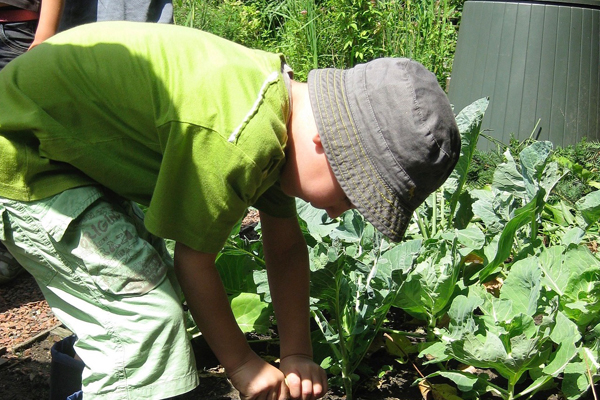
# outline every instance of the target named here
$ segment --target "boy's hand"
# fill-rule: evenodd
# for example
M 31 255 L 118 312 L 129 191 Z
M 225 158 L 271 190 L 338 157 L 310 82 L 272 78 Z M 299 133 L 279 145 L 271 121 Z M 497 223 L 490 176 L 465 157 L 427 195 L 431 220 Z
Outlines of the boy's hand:
M 286 379 L 286 383 L 289 389 L 290 395 L 293 399 L 314 400 L 323 396 L 327 391 L 327 377 L 325 371 L 308 356 L 302 355 L 290 355 L 281 359 L 280 366 L 281 371 L 285 374 Z
M 227 373 L 234 387 L 240 392 L 240 400 L 288 400 L 289 396 L 289 392 L 285 382 L 285 377 L 281 371 L 268 363 L 252 352 L 248 360 L 232 371 Z

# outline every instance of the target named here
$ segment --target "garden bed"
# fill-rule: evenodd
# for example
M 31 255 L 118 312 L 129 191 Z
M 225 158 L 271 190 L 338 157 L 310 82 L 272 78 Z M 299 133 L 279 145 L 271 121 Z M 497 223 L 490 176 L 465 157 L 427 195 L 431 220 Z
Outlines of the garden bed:
M 0 397 L 4 400 L 36 400 L 48 398 L 50 391 L 50 347 L 64 337 L 66 330 L 52 329 L 60 325 L 50 310 L 33 278 L 27 274 L 23 274 L 16 279 L 0 288 L 0 297 L 2 304 L 0 315 L 3 353 L 0 359 Z M 218 364 L 215 358 L 202 340 L 197 338 L 194 343 L 200 378 L 200 387 L 181 399 L 224 400 L 237 400 L 239 397 L 226 378 L 223 370 Z M 367 400 L 417 400 L 422 398 L 417 389 L 409 387 L 416 376 L 409 368 L 386 373 L 385 377 L 366 379 L 359 388 L 359 398 Z M 259 340 L 266 338 L 249 335 L 254 349 L 266 359 L 276 364 L 277 345 Z M 373 353 L 366 363 L 375 367 L 395 362 L 384 351 Z M 323 399 L 330 400 L 337 400 L 345 398 L 342 394 L 331 389 Z
M 4 303 L 0 317 L 6 322 L 7 315 L 18 316 L 18 320 L 11 324 L 3 323 L 2 328 L 3 343 L 7 344 L 6 338 L 13 338 L 13 342 L 8 343 L 0 359 L 0 398 L 7 400 L 36 400 L 48 398 L 50 389 L 49 385 L 50 373 L 50 347 L 65 336 L 65 330 L 47 329 L 57 323 L 44 300 L 40 300 L 41 293 L 30 275 L 24 274 L 19 278 L 0 288 L 0 298 L 6 299 L 9 293 L 19 293 L 21 305 Z M 356 398 L 366 400 L 419 400 L 423 398 L 417 388 L 411 384 L 418 376 L 415 367 L 410 363 L 400 364 L 385 349 L 383 337 L 372 345 L 372 351 L 365 359 L 365 367 L 373 372 L 362 375 L 357 389 Z M 239 397 L 226 378 L 223 370 L 202 340 L 194 340 L 194 347 L 199 368 L 200 385 L 196 390 L 180 399 L 225 400 L 237 400 Z M 259 340 L 268 338 L 249 335 L 252 345 L 257 352 L 267 360 L 276 364 L 277 345 Z M 413 330 L 418 328 L 403 312 L 390 312 L 388 325 L 398 329 Z M 342 392 L 332 388 L 323 399 L 328 400 L 341 400 L 345 398 Z M 548 391 L 536 396 L 536 400 L 556 400 L 561 399 L 556 392 Z M 33 321 L 40 320 L 40 316 L 49 311 L 48 318 L 42 321 L 37 329 L 32 328 Z M 425 375 L 429 372 L 426 366 L 417 366 Z M 388 372 L 377 373 L 388 365 L 392 367 Z M 36 312 L 31 312 L 33 305 L 36 305 Z

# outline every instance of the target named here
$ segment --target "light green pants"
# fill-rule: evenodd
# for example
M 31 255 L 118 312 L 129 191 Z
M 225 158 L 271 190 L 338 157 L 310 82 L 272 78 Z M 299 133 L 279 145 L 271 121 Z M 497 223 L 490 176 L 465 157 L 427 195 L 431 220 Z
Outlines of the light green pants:
M 164 242 L 148 233 L 143 225 L 143 214 L 134 204 L 94 187 L 83 187 L 66 191 L 53 197 L 33 202 L 19 202 L 0 197 L 0 239 L 25 269 L 35 277 L 54 313 L 78 338 L 75 349 L 86 365 L 83 375 L 83 392 L 85 400 L 98 399 L 163 399 L 190 391 L 198 385 L 198 377 L 190 344 L 186 333 L 178 286 L 174 274 L 171 258 L 164 246 Z

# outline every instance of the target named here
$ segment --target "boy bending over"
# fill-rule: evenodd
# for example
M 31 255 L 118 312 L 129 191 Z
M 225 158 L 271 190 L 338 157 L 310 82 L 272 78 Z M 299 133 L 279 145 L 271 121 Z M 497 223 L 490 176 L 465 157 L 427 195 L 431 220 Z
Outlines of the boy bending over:
M 84 399 L 163 399 L 193 390 L 198 379 L 184 325 L 179 293 L 181 287 L 196 323 L 243 399 L 317 399 L 327 391 L 326 374 L 312 359 L 309 325 L 309 267 L 307 248 L 297 222 L 294 197 L 300 197 L 334 217 L 354 207 L 388 237 L 400 241 L 414 209 L 449 176 L 461 149 L 452 109 L 434 76 L 417 63 L 406 59 L 379 59 L 346 71 L 329 69 L 311 71 L 307 84 L 293 81 L 281 55 L 249 49 L 197 30 L 177 26 L 122 22 L 106 22 L 79 27 L 55 36 L 10 64 L 0 74 L 0 239 L 36 279 L 57 317 L 77 335 L 76 352 L 85 363 L 83 387 Z M 281 341 L 280 370 L 265 362 L 250 349 L 233 316 L 214 263 L 233 225 L 241 218 L 249 205 L 260 211 L 268 275 Z M 174 269 L 160 237 L 176 240 Z M 149 206 L 145 220 L 133 202 Z

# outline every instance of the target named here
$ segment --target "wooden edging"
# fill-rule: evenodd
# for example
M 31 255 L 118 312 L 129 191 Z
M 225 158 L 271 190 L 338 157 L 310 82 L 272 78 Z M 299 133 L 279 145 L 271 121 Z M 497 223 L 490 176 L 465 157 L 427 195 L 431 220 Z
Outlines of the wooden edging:
M 44 339 L 49 333 L 58 328 L 64 329 L 66 332 L 67 330 L 61 327 L 63 327 L 62 323 L 58 323 L 58 324 L 41 332 L 29 339 L 12 347 L 11 350 L 12 353 L 22 350 L 28 347 L 32 344 L 36 342 Z

